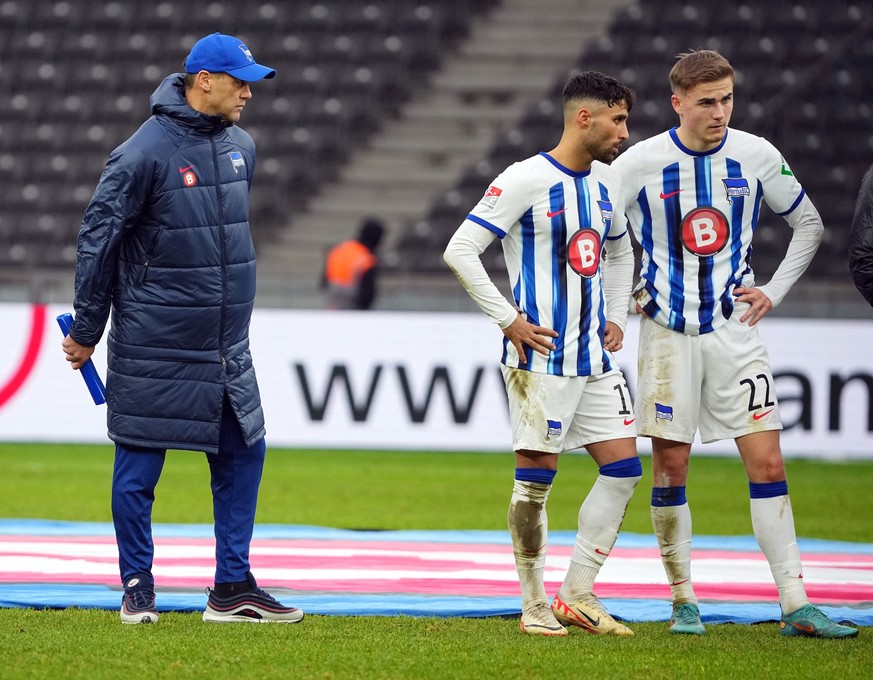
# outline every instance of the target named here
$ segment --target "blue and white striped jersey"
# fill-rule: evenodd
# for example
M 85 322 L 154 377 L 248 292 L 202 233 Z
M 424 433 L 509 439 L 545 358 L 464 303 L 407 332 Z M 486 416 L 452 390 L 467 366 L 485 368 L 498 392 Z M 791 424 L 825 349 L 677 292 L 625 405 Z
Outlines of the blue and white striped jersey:
M 526 364 L 520 363 L 514 346 L 505 339 L 502 361 L 507 366 L 556 375 L 573 376 L 599 375 L 616 367 L 614 359 L 602 344 L 606 321 L 606 306 L 601 277 L 601 263 L 604 246 L 622 239 L 629 249 L 626 221 L 620 206 L 620 177 L 608 165 L 595 161 L 590 170 L 580 173 L 566 168 L 544 152 L 510 166 L 494 180 L 482 199 L 468 215 L 467 220 L 486 228 L 501 239 L 514 302 L 529 322 L 554 329 L 560 335 L 552 340 L 557 347 L 546 357 L 527 347 Z
M 802 202 L 804 190 L 777 149 L 765 139 L 730 127 L 718 148 L 705 152 L 693 152 L 680 143 L 675 128 L 633 145 L 611 165 L 621 174 L 626 215 L 634 235 L 642 250 L 640 280 L 635 296 L 649 318 L 676 331 L 692 335 L 712 332 L 729 318 L 734 308 L 733 290 L 737 285 L 754 286 L 751 258 L 753 236 L 758 223 L 762 199 L 776 214 L 788 215 Z

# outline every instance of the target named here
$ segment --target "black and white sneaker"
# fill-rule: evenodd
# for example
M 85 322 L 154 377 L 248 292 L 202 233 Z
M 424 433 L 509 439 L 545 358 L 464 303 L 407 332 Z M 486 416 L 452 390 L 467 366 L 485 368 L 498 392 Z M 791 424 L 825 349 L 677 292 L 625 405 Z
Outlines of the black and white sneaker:
M 124 583 L 124 592 L 120 614 L 121 622 L 127 624 L 157 623 L 159 616 L 156 608 L 154 588 L 150 577 L 145 574 L 134 574 Z
M 203 616 L 203 621 L 222 623 L 247 622 L 258 623 L 297 623 L 304 619 L 304 612 L 296 608 L 284 606 L 266 592 L 258 587 L 253 576 L 249 571 L 247 575 L 248 587 L 246 591 L 223 597 L 218 596 L 214 590 L 207 589 L 208 601 Z

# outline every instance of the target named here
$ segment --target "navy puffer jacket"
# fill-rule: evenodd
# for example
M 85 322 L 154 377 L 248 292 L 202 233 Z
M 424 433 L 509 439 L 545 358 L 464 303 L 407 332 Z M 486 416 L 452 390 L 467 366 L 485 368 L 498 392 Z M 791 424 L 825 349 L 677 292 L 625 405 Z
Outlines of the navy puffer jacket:
M 254 248 L 248 224 L 248 195 L 256 160 L 253 141 L 245 131 L 189 108 L 184 98 L 181 74 L 167 77 L 151 97 L 152 116 L 125 142 L 113 151 L 83 218 L 79 236 L 72 338 L 82 345 L 93 346 L 101 339 L 111 310 L 112 322 L 108 338 L 107 404 L 109 437 L 127 445 L 217 452 L 223 399 L 226 393 L 249 446 L 265 435 L 264 418 L 249 346 L 249 326 L 255 294 L 256 269 Z
M 856 204 L 849 240 L 849 266 L 855 285 L 870 305 L 873 305 L 873 165 L 866 172 L 862 182 Z

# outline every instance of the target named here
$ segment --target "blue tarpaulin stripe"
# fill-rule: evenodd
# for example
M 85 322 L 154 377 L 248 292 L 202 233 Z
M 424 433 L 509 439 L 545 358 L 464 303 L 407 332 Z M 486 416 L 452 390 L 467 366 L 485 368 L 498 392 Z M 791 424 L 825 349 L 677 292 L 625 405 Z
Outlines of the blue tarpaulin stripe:
M 312 615 L 472 617 L 519 616 L 519 597 L 478 597 L 393 594 L 311 594 L 277 588 L 270 591 L 280 598 Z M 257 525 L 254 539 L 366 540 L 468 544 L 510 544 L 507 531 L 452 530 L 370 531 L 294 525 Z M 86 584 L 0 583 L 0 607 L 15 608 L 59 609 L 75 607 L 86 609 L 116 609 L 120 606 L 121 588 Z M 24 519 L 0 519 L 0 536 L 115 537 L 112 523 L 71 522 Z M 730 623 L 748 624 L 780 620 L 779 603 L 709 602 L 702 600 L 700 609 L 704 623 Z M 670 602 L 661 600 L 609 598 L 603 600 L 612 614 L 622 619 L 633 622 L 655 622 L 670 620 Z M 170 588 L 164 590 L 157 586 L 159 611 L 197 612 L 204 608 L 207 596 L 203 590 Z M 873 545 L 816 539 L 799 539 L 802 553 L 831 552 L 873 555 Z M 694 536 L 694 546 L 701 549 L 758 551 L 754 537 Z M 213 526 L 205 524 L 154 524 L 154 536 L 160 538 L 213 538 Z M 821 606 L 833 619 L 867 626 L 873 625 L 873 602 L 860 606 Z M 652 548 L 658 546 L 653 535 L 622 533 L 615 546 L 622 548 Z M 576 538 L 574 531 L 552 531 L 549 535 L 550 544 L 571 546 Z

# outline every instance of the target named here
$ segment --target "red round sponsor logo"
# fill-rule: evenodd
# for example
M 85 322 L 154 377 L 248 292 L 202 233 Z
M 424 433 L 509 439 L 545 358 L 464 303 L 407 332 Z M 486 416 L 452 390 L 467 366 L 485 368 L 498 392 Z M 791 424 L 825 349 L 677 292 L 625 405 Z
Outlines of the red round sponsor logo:
M 187 187 L 194 186 L 197 182 L 197 178 L 193 171 L 186 171 L 183 176 L 183 182 Z
M 723 249 L 728 240 L 729 228 L 726 216 L 715 207 L 698 207 L 688 213 L 683 219 L 681 227 L 681 235 L 683 244 L 686 249 L 697 256 L 710 256 Z
M 590 278 L 595 275 L 599 266 L 601 249 L 601 241 L 599 233 L 591 229 L 582 229 L 573 234 L 568 244 L 568 261 L 570 266 L 576 273 L 585 278 Z

